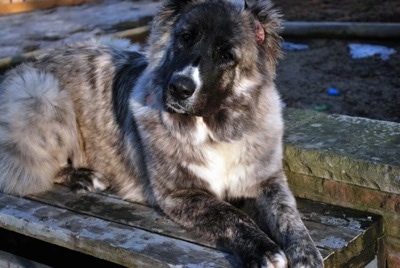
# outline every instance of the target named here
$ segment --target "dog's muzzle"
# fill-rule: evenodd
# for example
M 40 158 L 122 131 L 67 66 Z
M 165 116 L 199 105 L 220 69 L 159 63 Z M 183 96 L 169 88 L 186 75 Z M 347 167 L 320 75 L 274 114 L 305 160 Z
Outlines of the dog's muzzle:
M 168 85 L 168 89 L 171 96 L 175 98 L 177 100 L 185 100 L 191 97 L 194 93 L 196 89 L 196 85 L 194 81 L 189 77 L 181 75 L 173 75 Z

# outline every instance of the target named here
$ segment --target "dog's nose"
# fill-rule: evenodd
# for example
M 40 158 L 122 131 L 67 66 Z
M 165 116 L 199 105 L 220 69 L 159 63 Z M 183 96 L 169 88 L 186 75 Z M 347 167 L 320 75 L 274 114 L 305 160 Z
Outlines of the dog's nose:
M 187 77 L 180 75 L 176 76 L 173 76 L 170 81 L 168 87 L 170 94 L 177 99 L 183 100 L 187 99 L 193 95 L 195 91 L 196 87 L 196 86 L 193 80 Z

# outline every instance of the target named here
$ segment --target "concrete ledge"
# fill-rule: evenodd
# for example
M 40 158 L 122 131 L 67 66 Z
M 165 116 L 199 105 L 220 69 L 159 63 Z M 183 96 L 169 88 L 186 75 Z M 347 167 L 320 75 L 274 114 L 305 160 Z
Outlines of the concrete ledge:
M 300 197 L 382 215 L 385 235 L 381 238 L 377 252 L 379 267 L 385 267 L 389 268 L 400 267 L 400 128 L 400 124 L 396 123 L 339 115 L 329 115 L 309 110 L 300 110 L 287 108 L 284 113 L 286 126 L 284 157 L 284 167 L 287 174 L 290 186 L 295 195 Z
M 328 115 L 308 110 L 301 110 L 286 108 L 285 113 L 286 130 L 285 141 L 285 168 L 289 171 L 331 180 L 338 181 L 390 193 L 400 194 L 400 124 L 396 123 L 339 115 Z

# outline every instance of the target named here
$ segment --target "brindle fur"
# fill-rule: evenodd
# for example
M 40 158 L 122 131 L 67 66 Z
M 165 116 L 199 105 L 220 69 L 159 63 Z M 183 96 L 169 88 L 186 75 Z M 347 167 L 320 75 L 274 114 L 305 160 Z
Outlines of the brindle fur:
M 146 54 L 130 51 L 128 41 L 103 39 L 56 49 L 31 63 L 26 63 L 10 71 L 1 85 L 0 100 L 0 189 L 5 192 L 20 195 L 49 191 L 55 182 L 64 183 L 80 191 L 96 191 L 110 187 L 124 198 L 158 207 L 174 221 L 229 249 L 240 256 L 245 267 L 323 267 L 322 259 L 301 220 L 282 169 L 282 139 L 283 127 L 279 97 L 274 85 L 276 63 L 280 55 L 280 16 L 268 0 L 237 1 L 187 0 L 165 0 L 154 20 Z

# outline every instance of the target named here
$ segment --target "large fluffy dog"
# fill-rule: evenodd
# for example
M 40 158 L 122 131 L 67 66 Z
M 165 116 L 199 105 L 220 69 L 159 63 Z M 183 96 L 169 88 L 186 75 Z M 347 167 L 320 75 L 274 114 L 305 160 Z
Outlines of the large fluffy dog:
M 322 260 L 299 216 L 292 193 L 288 188 L 282 168 L 282 135 L 283 127 L 279 98 L 274 85 L 276 60 L 280 55 L 279 16 L 268 0 L 239 1 L 217 0 L 166 0 L 155 18 L 146 55 L 126 50 L 127 42 L 107 40 L 94 41 L 54 50 L 33 63 L 24 64 L 9 72 L 1 86 L 0 107 L 0 189 L 5 192 L 22 195 L 49 190 L 55 182 L 65 183 L 79 190 L 102 190 L 109 186 L 124 198 L 157 206 L 167 215 L 178 223 L 224 245 L 242 258 L 244 266 L 293 267 L 323 267 Z

